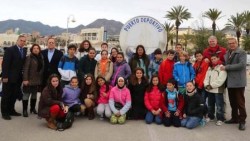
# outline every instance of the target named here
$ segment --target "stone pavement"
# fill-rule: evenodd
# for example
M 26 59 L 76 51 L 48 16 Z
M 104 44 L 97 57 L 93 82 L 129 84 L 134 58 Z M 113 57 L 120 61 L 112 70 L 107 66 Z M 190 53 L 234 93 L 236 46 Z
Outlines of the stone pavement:
M 247 118 L 246 129 L 245 131 L 238 130 L 238 124 L 229 125 L 225 124 L 221 126 L 216 126 L 214 122 L 210 122 L 204 127 L 199 127 L 192 130 L 184 129 L 186 128 L 165 127 L 162 125 L 158 125 L 154 124 L 148 125 L 143 121 L 137 121 L 129 120 L 123 125 L 112 125 L 106 121 L 101 121 L 97 118 L 91 121 L 84 117 L 77 117 L 74 123 L 72 128 L 69 129 L 62 132 L 52 130 L 47 128 L 46 123 L 44 119 L 41 120 L 36 118 L 36 116 L 32 114 L 28 118 L 20 117 L 12 117 L 12 121 L 6 121 L 0 118 L 0 141 L 88 141 L 155 141 L 221 141 L 250 141 L 250 118 Z M 248 75 L 248 86 L 245 93 L 247 113 L 250 114 L 250 97 L 249 93 L 250 87 L 250 78 Z M 18 101 L 16 104 L 16 110 L 21 113 L 22 110 L 22 103 Z M 226 118 L 229 119 L 230 115 L 230 106 L 227 100 L 227 114 Z

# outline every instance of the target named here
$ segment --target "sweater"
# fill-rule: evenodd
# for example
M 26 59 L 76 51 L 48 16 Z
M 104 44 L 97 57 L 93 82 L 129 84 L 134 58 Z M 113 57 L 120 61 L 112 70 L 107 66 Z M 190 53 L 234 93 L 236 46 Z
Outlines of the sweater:
M 111 111 L 115 114 L 117 114 L 119 111 L 121 115 L 122 115 L 126 114 L 129 109 L 130 109 L 131 105 L 131 99 L 130 92 L 128 88 L 126 88 L 126 85 L 124 88 L 120 89 L 116 86 L 112 88 L 110 93 L 109 100 L 109 105 L 111 109 Z M 123 107 L 119 110 L 115 108 L 115 102 L 117 102 L 123 105 Z
M 165 60 L 161 63 L 161 64 L 159 68 L 159 77 L 160 83 L 164 85 L 165 87 L 166 85 L 168 80 L 172 78 L 173 78 L 173 74 L 174 64 L 175 63 L 174 60 L 171 60 L 167 59 Z
M 205 87 L 209 85 L 213 88 L 211 89 L 207 89 L 205 90 L 211 93 L 223 93 L 225 88 L 225 85 L 224 84 L 226 80 L 227 76 L 227 72 L 225 71 L 221 71 L 220 69 L 221 65 L 216 65 L 218 66 L 213 67 L 215 68 L 209 67 L 207 72 L 206 75 L 204 82 L 204 87 L 207 88 Z
M 61 79 L 65 81 L 70 81 L 70 79 L 74 76 L 76 76 L 76 72 L 78 67 L 78 59 L 74 56 L 73 58 L 69 58 L 68 55 L 64 55 L 61 59 L 58 65 L 58 70 L 61 75 Z
M 62 98 L 65 105 L 69 106 L 69 108 L 77 104 L 81 104 L 79 97 L 80 95 L 80 88 L 74 88 L 69 85 L 66 85 L 64 89 L 63 90 Z

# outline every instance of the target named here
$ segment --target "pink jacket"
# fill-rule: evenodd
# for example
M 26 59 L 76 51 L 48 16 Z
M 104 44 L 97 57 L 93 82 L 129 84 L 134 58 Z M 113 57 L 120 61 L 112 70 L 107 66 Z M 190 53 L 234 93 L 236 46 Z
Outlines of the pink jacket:
M 109 91 L 107 93 L 105 92 L 106 90 L 106 85 L 102 85 L 99 91 L 99 95 L 97 103 L 100 104 L 100 103 L 103 104 L 108 104 L 110 92 L 112 88 L 112 86 L 109 86 Z M 105 96 L 104 97 L 103 93 L 106 93 L 108 95 Z
M 113 87 L 111 90 L 110 94 L 109 99 L 113 99 L 115 101 L 113 102 L 118 102 L 122 104 L 123 105 L 127 104 L 125 103 L 127 102 L 131 102 L 131 97 L 129 89 L 125 87 L 123 89 L 119 89 L 116 85 L 116 87 Z

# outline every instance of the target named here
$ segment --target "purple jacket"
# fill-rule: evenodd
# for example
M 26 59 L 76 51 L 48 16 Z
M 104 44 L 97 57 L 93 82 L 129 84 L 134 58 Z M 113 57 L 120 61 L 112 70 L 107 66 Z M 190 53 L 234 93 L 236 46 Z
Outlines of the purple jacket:
M 122 63 L 115 62 L 113 68 L 114 72 L 113 70 L 113 74 L 111 78 L 111 82 L 110 80 L 112 86 L 115 86 L 115 82 L 118 77 L 121 76 L 125 78 L 127 80 L 128 78 L 131 74 L 131 69 L 128 63 L 124 60 L 125 61 L 120 62 Z
M 80 104 L 81 104 L 79 97 L 80 95 L 80 88 L 72 88 L 72 87 L 68 85 L 67 84 L 63 90 L 62 99 L 63 99 L 63 103 L 68 106 L 69 106 L 69 108 L 73 106 L 73 105 Z

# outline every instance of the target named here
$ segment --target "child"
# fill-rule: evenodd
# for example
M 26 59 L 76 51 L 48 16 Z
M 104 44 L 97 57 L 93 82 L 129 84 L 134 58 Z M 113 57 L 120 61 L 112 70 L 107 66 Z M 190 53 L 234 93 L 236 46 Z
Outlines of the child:
M 162 60 L 162 53 L 161 49 L 157 48 L 154 52 L 154 58 L 150 63 L 148 69 L 149 67 L 148 71 L 149 69 L 149 78 L 150 80 L 153 74 L 158 74 L 159 67 L 162 62 L 163 58 Z
M 86 106 L 86 110 L 87 114 L 89 120 L 93 120 L 95 118 L 94 109 L 95 105 L 96 93 L 95 80 L 93 75 L 91 74 L 86 74 L 82 83 L 81 90 L 80 99 L 82 103 Z
M 141 68 L 137 67 L 135 70 L 134 74 L 132 74 L 128 87 L 131 93 L 132 103 L 132 109 L 131 107 L 129 118 L 132 119 L 145 119 L 146 112 L 146 108 L 144 102 L 144 97 L 148 83 L 148 81 L 144 74 L 144 70 Z
M 168 127 L 172 125 L 176 127 L 180 127 L 181 125 L 181 119 L 180 119 L 182 116 L 184 106 L 184 102 L 183 95 L 179 93 L 178 92 L 175 88 L 175 85 L 176 83 L 174 79 L 169 79 L 167 83 L 167 88 L 165 94 L 165 104 L 164 102 L 165 108 L 164 106 L 163 113 L 164 111 L 165 115 L 163 115 L 163 124 Z
M 62 101 L 62 89 L 60 85 L 59 76 L 55 74 L 53 74 L 49 77 L 47 86 L 44 88 L 41 94 L 39 103 L 38 112 L 38 116 L 46 119 L 48 128 L 55 130 L 57 129 L 56 122 L 57 119 L 66 117 L 65 116 L 65 112 L 64 114 L 65 107 Z
M 211 55 L 211 65 L 208 70 L 204 81 L 204 86 L 208 95 L 208 115 L 209 119 L 213 120 L 215 118 L 214 114 L 215 110 L 215 103 L 217 108 L 216 111 L 216 116 L 217 120 L 216 125 L 221 126 L 225 118 L 224 117 L 224 101 L 223 94 L 225 87 L 225 85 L 224 84 L 227 77 L 227 75 L 226 71 L 221 71 L 220 68 L 222 65 L 222 63 L 217 55 L 218 54 L 215 54 Z
M 196 127 L 200 124 L 200 120 L 201 121 L 203 116 L 204 104 L 202 103 L 200 95 L 198 94 L 194 83 L 190 81 L 186 83 L 186 93 L 184 96 L 184 101 L 185 101 L 183 118 L 181 122 L 181 126 L 184 127 L 189 128 L 187 129 L 192 129 Z
M 108 51 L 104 50 L 102 51 L 101 52 L 101 60 L 97 62 L 95 69 L 95 78 L 97 78 L 97 76 L 101 76 L 105 78 L 105 80 L 109 82 L 111 77 L 113 73 L 113 65 L 112 61 L 108 58 Z
M 80 96 L 80 88 L 78 88 L 78 81 L 77 77 L 72 77 L 70 81 L 70 85 L 66 85 L 64 89 L 63 90 L 62 98 L 66 109 L 67 109 L 66 112 L 67 114 L 67 111 L 73 112 L 74 113 L 79 112 L 83 112 L 85 108 L 85 106 L 80 104 L 82 103 L 81 102 L 79 98 Z
M 105 117 L 110 118 L 111 116 L 111 110 L 108 103 L 110 92 L 112 87 L 111 87 L 105 79 L 104 77 L 98 76 L 96 80 L 97 84 L 96 85 L 98 94 L 97 92 L 97 100 L 98 98 L 97 103 L 98 103 L 97 110 L 97 114 L 100 115 L 100 119 L 103 120 L 104 116 L 104 112 L 105 113 Z
M 119 52 L 118 48 L 117 47 L 113 47 L 111 50 L 110 57 L 109 58 L 114 64 L 116 61 L 117 55 Z
M 80 45 L 80 46 L 77 53 L 76 52 L 76 56 L 78 59 L 79 60 L 86 55 L 88 55 L 89 49 L 93 47 L 92 46 L 89 40 L 84 40 Z
M 205 61 L 205 59 L 203 57 L 202 51 L 197 51 L 196 50 L 195 55 L 196 60 L 194 65 L 193 65 L 195 72 L 196 76 L 195 77 L 195 84 L 197 88 L 198 93 L 201 94 L 202 100 L 204 104 L 204 116 L 206 119 L 207 115 L 207 103 L 206 105 L 207 99 L 207 93 L 205 91 L 204 86 L 204 82 L 203 84 L 209 65 L 209 63 Z
M 189 57 L 187 53 L 183 51 L 178 54 L 179 56 L 180 62 L 179 60 L 176 64 L 175 62 L 173 74 L 175 80 L 177 81 L 178 85 L 178 91 L 182 94 L 184 94 L 186 90 L 185 91 L 186 84 L 187 82 L 192 81 L 193 81 L 195 77 L 195 73 L 191 63 L 188 60 Z
M 112 115 L 110 119 L 110 121 L 112 124 L 116 124 L 117 123 L 121 124 L 125 123 L 126 119 L 126 114 L 131 106 L 131 99 L 130 92 L 128 88 L 126 88 L 125 82 L 126 82 L 124 78 L 122 77 L 118 77 L 117 84 L 116 86 L 112 88 L 110 93 L 109 100 L 109 105 L 113 114 Z
M 162 112 L 164 105 L 164 99 L 163 95 L 164 91 L 163 87 L 159 82 L 159 80 L 158 75 L 153 75 L 150 82 L 149 86 L 146 91 L 144 99 L 145 105 L 148 111 L 147 112 L 145 120 L 147 124 L 151 124 L 154 120 L 156 123 L 157 124 L 161 124 L 162 120 Z
M 106 43 L 102 43 L 101 46 L 101 52 L 104 50 L 108 51 L 108 44 Z M 95 60 L 100 61 L 101 59 L 101 53 L 100 53 L 96 55 Z M 108 53 L 108 57 L 109 59 L 109 55 Z
M 61 59 L 58 65 L 58 70 L 61 75 L 61 84 L 63 88 L 64 86 L 69 84 L 70 80 L 73 76 L 76 76 L 76 73 L 78 68 L 77 64 L 78 66 L 78 60 L 75 55 L 76 49 L 77 47 L 74 45 L 72 44 L 68 46 L 68 55 L 64 55 Z
M 174 59 L 175 52 L 173 51 L 175 50 L 168 50 L 167 53 L 167 57 L 161 64 L 159 68 L 159 75 L 160 83 L 165 86 L 167 85 L 167 81 L 172 78 L 173 78 L 173 74 L 174 64 L 175 63 L 173 59 Z
M 111 86 L 115 86 L 115 82 L 119 76 L 121 76 L 125 78 L 125 80 L 128 80 L 128 78 L 131 74 L 131 70 L 130 67 L 124 58 L 124 54 L 122 52 L 118 52 L 120 53 L 117 53 L 116 58 L 116 62 L 114 64 L 113 70 L 114 70 L 113 74 L 111 78 Z

